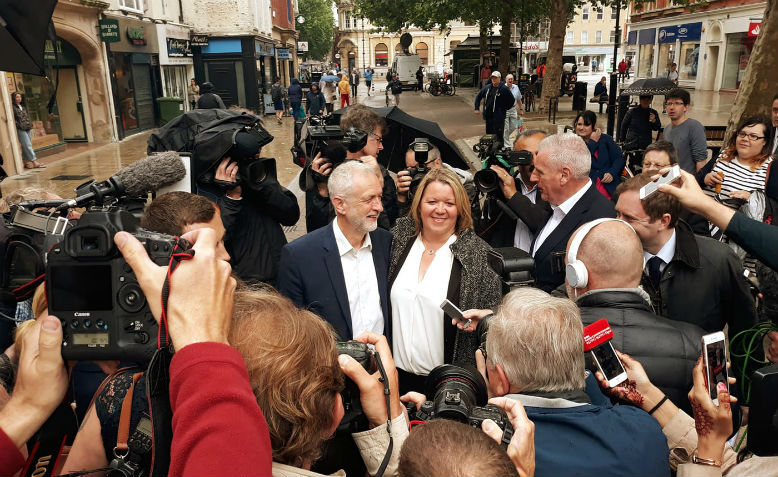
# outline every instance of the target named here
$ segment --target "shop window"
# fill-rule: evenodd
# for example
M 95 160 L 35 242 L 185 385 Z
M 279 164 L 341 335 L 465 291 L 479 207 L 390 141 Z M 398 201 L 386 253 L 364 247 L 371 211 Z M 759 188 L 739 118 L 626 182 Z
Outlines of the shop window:
M 384 66 L 388 66 L 388 49 L 386 43 L 378 43 L 375 47 L 375 64 L 379 67 Z
M 573 44 L 575 40 L 575 34 L 573 31 L 569 31 L 569 29 L 566 33 L 566 41 L 564 41 L 568 44 Z
M 595 34 L 595 43 L 599 44 L 602 43 L 602 31 L 596 31 Z
M 587 44 L 589 40 L 588 39 L 588 31 L 582 31 L 581 34 L 581 44 Z
M 658 62 L 658 73 L 663 76 L 666 76 L 669 71 L 671 64 L 677 60 L 676 56 L 676 52 L 675 43 L 663 43 L 659 45 Z
M 696 79 L 699 61 L 700 43 L 698 42 L 680 42 L 679 59 L 679 79 L 692 80 Z M 746 64 L 748 61 L 746 58 Z
M 139 12 L 143 13 L 143 0 L 119 0 L 119 7 L 122 9 L 130 10 Z
M 422 65 L 426 65 L 429 64 L 428 57 L 428 48 L 427 44 L 423 42 L 419 42 L 416 46 L 416 54 L 419 55 L 420 59 Z
M 50 113 L 47 107 L 48 102 L 54 92 L 50 81 L 43 77 L 19 73 L 6 73 L 6 81 L 12 94 L 17 93 L 21 94 L 23 101 L 22 105 L 27 109 L 32 125 L 30 133 L 33 149 L 37 150 L 57 145 L 63 143 L 58 110 L 56 103 Z M 50 75 L 52 70 L 47 68 Z
M 727 35 L 725 62 L 721 87 L 729 89 L 739 88 L 745 72 L 753 48 L 755 37 L 748 37 L 746 33 L 735 33 Z
M 590 14 L 589 6 L 585 6 L 583 7 L 582 8 L 582 20 L 589 20 L 589 12 Z
M 637 75 L 640 77 L 654 77 L 654 44 L 644 44 L 639 46 L 639 62 Z

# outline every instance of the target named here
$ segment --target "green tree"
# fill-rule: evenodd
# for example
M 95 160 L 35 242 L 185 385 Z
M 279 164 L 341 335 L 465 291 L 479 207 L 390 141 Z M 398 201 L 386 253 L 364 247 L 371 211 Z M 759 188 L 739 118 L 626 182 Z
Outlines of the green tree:
M 304 17 L 305 21 L 301 24 L 297 21 L 297 26 L 299 33 L 299 40 L 309 42 L 309 51 L 304 55 L 306 59 L 324 60 L 331 52 L 334 36 L 334 19 L 331 7 L 331 2 L 327 0 L 299 0 L 299 9 L 300 15 Z

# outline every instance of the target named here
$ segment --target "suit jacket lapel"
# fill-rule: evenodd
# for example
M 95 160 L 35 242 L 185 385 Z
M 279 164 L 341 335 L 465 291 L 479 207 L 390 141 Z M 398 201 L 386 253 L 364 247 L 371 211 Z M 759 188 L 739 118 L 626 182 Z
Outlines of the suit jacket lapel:
M 591 204 L 591 192 L 598 193 L 593 184 L 578 201 L 558 225 L 545 240 L 540 247 L 535 255 L 537 261 L 554 250 L 554 245 L 564 238 L 569 238 L 572 234 L 579 224 L 579 217 L 587 211 Z
M 332 223 L 330 223 L 328 233 L 322 246 L 325 252 L 323 255 L 329 278 L 331 284 L 338 302 L 341 309 L 342 315 L 345 319 L 345 324 L 349 335 L 347 339 L 351 338 L 353 334 L 347 290 L 338 248 L 335 239 Z
M 376 234 L 371 233 L 372 249 L 372 256 L 374 264 L 381 303 L 382 312 L 384 317 L 384 334 L 387 335 L 389 328 L 389 323 L 388 319 L 389 315 L 388 308 L 388 261 L 387 257 L 388 249 L 385 249 L 379 239 L 377 239 Z

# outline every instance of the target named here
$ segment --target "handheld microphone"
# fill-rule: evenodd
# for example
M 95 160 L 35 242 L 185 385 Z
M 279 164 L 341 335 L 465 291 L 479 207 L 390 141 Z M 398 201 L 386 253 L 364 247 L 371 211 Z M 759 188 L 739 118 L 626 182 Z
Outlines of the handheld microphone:
M 100 203 L 104 201 L 106 197 L 119 197 L 123 196 L 140 197 L 183 179 L 186 174 L 186 169 L 181 159 L 176 152 L 168 151 L 163 153 L 146 157 L 119 170 L 107 180 L 91 184 L 87 192 L 58 206 L 58 210 L 74 207 L 78 207 L 92 201 Z
M 627 373 L 613 347 L 611 341 L 614 337 L 614 334 L 606 319 L 600 319 L 584 328 L 584 352 L 590 353 L 591 360 L 594 365 L 608 382 L 609 386 L 613 387 L 623 382 L 627 379 Z

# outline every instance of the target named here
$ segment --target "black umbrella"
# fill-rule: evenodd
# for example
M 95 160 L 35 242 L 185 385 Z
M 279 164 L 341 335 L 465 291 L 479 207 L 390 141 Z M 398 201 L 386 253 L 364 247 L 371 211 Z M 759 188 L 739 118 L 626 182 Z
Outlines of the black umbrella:
M 0 70 L 45 76 L 44 67 L 44 52 L 45 42 L 49 37 L 52 16 L 57 0 L 26 1 L 22 0 L 0 0 L 0 43 L 4 51 L 0 55 Z
M 396 172 L 405 168 L 405 155 L 408 148 L 415 138 L 426 137 L 436 146 L 440 149 L 443 162 L 455 167 L 467 170 L 470 166 L 462 157 L 459 151 L 452 141 L 447 138 L 437 123 L 412 116 L 395 106 L 384 108 L 370 108 L 386 120 L 388 127 L 383 136 L 383 143 L 384 149 L 379 153 L 378 161 L 390 170 Z M 350 108 L 336 110 L 333 114 L 339 117 Z
M 649 78 L 636 80 L 626 88 L 621 91 L 622 95 L 636 96 L 643 95 L 660 95 L 668 93 L 672 89 L 677 88 L 677 85 L 666 77 L 660 77 L 656 78 Z

